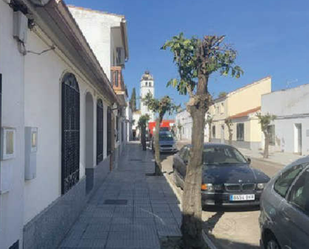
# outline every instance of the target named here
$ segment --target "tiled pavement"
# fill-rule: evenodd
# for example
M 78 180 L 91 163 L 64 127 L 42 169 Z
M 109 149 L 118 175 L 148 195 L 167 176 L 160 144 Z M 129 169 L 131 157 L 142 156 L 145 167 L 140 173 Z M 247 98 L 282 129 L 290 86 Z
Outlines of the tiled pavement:
M 117 169 L 110 173 L 106 180 L 95 194 L 60 246 L 61 249 L 68 249 L 79 248 L 88 249 L 92 248 L 111 249 L 123 249 L 127 248 L 136 249 L 160 249 L 160 237 L 176 237 L 181 235 L 179 227 L 181 222 L 181 213 L 178 206 L 178 200 L 164 177 L 146 176 L 154 172 L 154 165 L 152 153 L 142 151 L 140 146 L 137 142 L 128 144 L 123 153 Z

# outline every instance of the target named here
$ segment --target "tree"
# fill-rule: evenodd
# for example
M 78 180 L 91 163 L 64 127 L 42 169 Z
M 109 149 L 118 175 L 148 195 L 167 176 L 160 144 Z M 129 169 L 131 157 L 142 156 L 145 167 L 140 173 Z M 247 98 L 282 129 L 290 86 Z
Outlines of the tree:
M 140 116 L 138 123 L 138 127 L 140 128 L 141 132 L 141 141 L 142 147 L 145 152 L 146 148 L 146 129 L 148 122 L 150 118 L 148 114 Z
M 264 145 L 264 151 L 263 156 L 264 158 L 268 158 L 269 154 L 269 145 L 271 137 L 271 134 L 269 130 L 269 127 L 271 123 L 276 117 L 275 115 L 272 115 L 268 113 L 264 115 L 260 114 L 262 113 L 257 113 L 256 115 L 258 118 L 261 125 L 261 129 L 264 135 L 265 142 Z
M 229 145 L 232 145 L 233 129 L 232 130 L 233 124 L 233 123 L 231 119 L 227 118 L 226 120 L 225 118 L 225 123 L 228 129 L 229 137 Z
M 222 98 L 227 96 L 227 92 L 220 92 L 218 96 L 218 98 Z
M 155 157 L 156 167 L 158 175 L 160 170 L 160 172 L 162 172 L 162 168 L 160 156 L 159 135 L 160 129 L 160 125 L 162 121 L 165 114 L 167 113 L 171 114 L 178 109 L 178 105 L 177 107 L 172 101 L 169 96 L 165 96 L 160 99 L 154 99 L 151 93 L 147 93 L 147 94 L 144 99 L 141 100 L 145 103 L 144 104 L 148 107 L 148 109 L 157 114 L 155 129 L 154 135 Z
M 178 69 L 179 79 L 171 79 L 166 86 L 172 86 L 176 88 L 180 94 L 184 95 L 189 94 L 190 99 L 186 107 L 193 120 L 192 133 L 192 143 L 191 154 L 187 168 L 183 198 L 183 210 L 182 229 L 184 247 L 190 249 L 202 248 L 202 225 L 201 216 L 202 212 L 201 195 L 202 173 L 202 158 L 204 138 L 205 115 L 208 110 L 211 103 L 211 96 L 208 90 L 208 86 L 209 76 L 217 71 L 222 75 L 228 75 L 229 73 L 234 77 L 239 78 L 243 72 L 241 68 L 235 64 L 237 53 L 234 49 L 229 46 L 222 43 L 226 36 L 204 36 L 203 40 L 195 37 L 187 40 L 181 32 L 179 35 L 174 37 L 163 45 L 162 49 L 170 48 L 170 51 L 174 54 L 173 60 Z
M 180 122 L 179 120 L 177 126 L 179 134 L 179 139 L 182 140 L 182 127 L 183 127 Z
M 211 131 L 212 126 L 213 118 L 208 112 L 206 120 L 206 124 L 208 125 L 209 138 L 209 142 L 211 142 L 211 136 L 212 138 Z
M 129 102 L 132 112 L 135 112 L 137 110 L 136 105 L 136 91 L 135 86 L 132 90 L 131 98 Z

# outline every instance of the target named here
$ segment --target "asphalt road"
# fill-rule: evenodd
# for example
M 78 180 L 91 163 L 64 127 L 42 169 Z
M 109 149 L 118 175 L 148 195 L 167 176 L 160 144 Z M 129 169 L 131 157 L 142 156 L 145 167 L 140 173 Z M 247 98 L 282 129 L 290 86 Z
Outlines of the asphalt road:
M 204 230 L 218 249 L 255 249 L 259 248 L 260 232 L 258 221 L 258 219 L 260 212 L 258 208 L 248 209 L 240 208 L 234 209 L 228 208 L 212 209 L 214 208 L 203 211 L 202 218 L 204 222 Z M 260 160 L 252 159 L 251 166 L 263 171 L 266 174 L 271 177 L 283 167 L 282 165 L 274 164 Z M 161 156 L 162 160 L 163 173 L 171 180 L 173 179 L 172 170 L 173 172 L 172 163 L 173 155 L 166 154 Z M 180 195 L 182 195 L 182 189 L 176 188 Z

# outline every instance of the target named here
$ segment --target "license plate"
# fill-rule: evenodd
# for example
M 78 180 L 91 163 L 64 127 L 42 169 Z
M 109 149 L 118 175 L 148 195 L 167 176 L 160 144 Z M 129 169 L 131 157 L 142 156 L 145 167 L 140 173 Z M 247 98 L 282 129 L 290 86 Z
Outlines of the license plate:
M 250 201 L 255 200 L 255 195 L 253 194 L 249 194 L 251 195 L 230 195 L 230 201 Z

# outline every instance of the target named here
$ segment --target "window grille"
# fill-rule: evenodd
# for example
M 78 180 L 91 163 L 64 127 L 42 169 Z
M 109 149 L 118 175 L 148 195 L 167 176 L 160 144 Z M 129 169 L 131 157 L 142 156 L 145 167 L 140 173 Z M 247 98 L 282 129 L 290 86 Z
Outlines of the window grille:
M 100 98 L 97 102 L 97 164 L 99 164 L 103 159 L 103 146 L 104 126 L 103 107 L 103 103 L 101 99 Z

